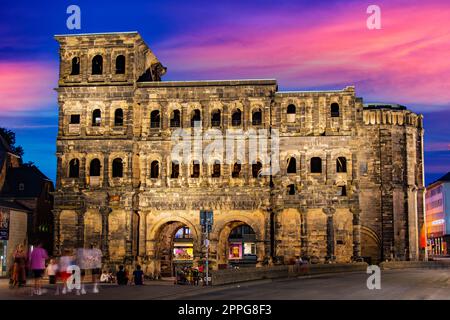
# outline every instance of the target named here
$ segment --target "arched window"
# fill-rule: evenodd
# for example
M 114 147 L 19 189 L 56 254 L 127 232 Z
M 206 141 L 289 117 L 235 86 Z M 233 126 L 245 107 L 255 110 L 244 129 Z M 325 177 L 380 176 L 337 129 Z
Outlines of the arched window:
M 194 159 L 193 164 L 192 173 L 191 178 L 199 178 L 200 174 L 200 165 L 199 161 L 195 160 Z
M 344 157 L 338 157 L 336 161 L 336 172 L 341 173 L 343 173 L 347 172 L 346 158 Z
M 103 72 L 103 59 L 101 55 L 96 55 L 92 60 L 92 75 L 101 75 Z
M 181 125 L 181 115 L 180 110 L 174 110 L 172 113 L 172 118 L 170 120 L 170 126 L 173 127 L 180 127 Z
M 112 177 L 115 178 L 119 177 L 123 177 L 123 162 L 121 158 L 117 158 L 113 160 L 112 167 Z
M 123 110 L 119 108 L 115 110 L 114 121 L 114 125 L 117 126 L 123 126 Z
M 240 109 L 236 109 L 232 114 L 232 126 L 240 126 L 241 124 L 241 120 L 242 114 Z
M 116 58 L 116 74 L 125 74 L 125 56 L 123 55 L 118 55 Z
M 332 103 L 330 107 L 331 115 L 331 117 L 338 117 L 340 116 L 339 105 L 338 103 Z
M 292 123 L 296 121 L 296 109 L 295 105 L 291 104 L 287 106 L 287 122 Z
M 79 176 L 79 160 L 77 159 L 72 159 L 69 163 L 69 178 L 78 178 Z
M 151 164 L 151 168 L 150 177 L 153 178 L 158 178 L 159 176 L 159 162 L 157 161 L 153 161 Z
M 101 110 L 99 109 L 94 109 L 92 113 L 92 126 L 100 126 L 101 124 Z
M 96 176 L 94 177 L 100 176 L 100 171 L 101 167 L 100 160 L 96 158 L 96 159 L 91 160 L 90 164 L 89 173 L 90 176 L 92 177 Z
M 294 157 L 290 157 L 289 159 L 288 157 L 287 164 L 287 173 L 296 173 L 296 159 Z
M 217 178 L 220 177 L 221 172 L 221 168 L 220 161 L 216 160 L 215 160 L 213 165 L 212 176 L 213 178 Z
M 310 161 L 310 172 L 313 173 L 322 173 L 322 159 L 319 157 L 312 157 Z
M 179 176 L 179 162 L 177 161 L 172 161 L 171 174 L 171 178 L 174 179 L 178 178 Z
M 287 110 L 287 114 L 294 114 L 296 113 L 296 109 L 295 105 L 291 104 L 289 106 L 288 104 Z
M 262 121 L 262 113 L 261 109 L 257 109 L 253 111 L 252 116 L 252 125 L 261 125 Z
M 159 128 L 160 126 L 160 114 L 159 110 L 154 110 L 153 112 L 152 110 L 150 117 L 151 115 L 151 128 Z
M 255 178 L 259 178 L 261 176 L 262 166 L 261 162 L 257 161 L 257 162 L 252 164 L 252 177 Z
M 221 111 L 219 110 L 214 110 L 211 115 L 211 127 L 220 127 L 221 123 Z
M 78 57 L 73 57 L 71 61 L 71 71 L 70 75 L 79 75 L 80 73 L 80 58 Z
M 201 125 L 200 122 L 201 121 L 200 110 L 198 109 L 194 109 L 196 110 L 193 110 L 191 118 L 191 127 L 199 126 Z
M 236 162 L 235 164 L 234 162 L 232 173 L 232 178 L 238 178 L 240 176 L 241 168 L 241 164 L 240 162 Z
M 296 189 L 294 184 L 289 184 L 287 188 L 288 188 L 288 194 L 291 195 L 295 195 Z

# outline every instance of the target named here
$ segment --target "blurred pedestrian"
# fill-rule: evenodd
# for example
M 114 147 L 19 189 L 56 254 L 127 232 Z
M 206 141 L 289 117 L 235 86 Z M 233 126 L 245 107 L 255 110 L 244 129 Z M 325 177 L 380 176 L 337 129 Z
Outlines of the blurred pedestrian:
M 54 285 L 56 285 L 56 277 L 58 269 L 58 264 L 57 264 L 55 259 L 50 259 L 48 266 L 47 264 L 46 272 L 49 279 L 49 284 Z
M 34 290 L 33 294 L 40 295 L 44 292 L 41 287 L 41 283 L 43 274 L 46 268 L 45 265 L 46 260 L 48 257 L 46 250 L 42 247 L 42 243 L 40 243 L 31 251 L 29 261 L 31 271 L 32 270 L 34 278 Z
M 63 288 L 62 290 L 62 294 L 67 294 L 65 293 L 72 290 L 67 286 L 67 282 L 72 273 L 68 271 L 69 266 L 73 265 L 74 263 L 74 255 L 73 255 L 71 250 L 67 249 L 64 250 L 64 255 L 59 258 L 58 274 L 57 279 L 61 279 Z M 56 294 L 59 294 L 59 288 L 57 285 L 57 290 Z
M 95 244 L 91 244 L 91 250 L 90 255 L 92 259 L 92 263 L 91 267 L 92 267 L 91 271 L 93 286 L 93 293 L 97 293 L 99 292 L 98 288 L 98 284 L 101 272 L 102 264 L 102 251 L 99 249 L 95 247 Z
M 89 265 L 90 261 L 89 253 L 87 249 L 82 248 L 78 248 L 76 251 L 76 264 L 80 269 L 80 277 L 81 285 L 80 289 L 77 289 L 76 294 L 78 295 L 82 294 L 86 294 L 85 286 L 84 283 L 86 272 L 86 271 L 91 269 Z

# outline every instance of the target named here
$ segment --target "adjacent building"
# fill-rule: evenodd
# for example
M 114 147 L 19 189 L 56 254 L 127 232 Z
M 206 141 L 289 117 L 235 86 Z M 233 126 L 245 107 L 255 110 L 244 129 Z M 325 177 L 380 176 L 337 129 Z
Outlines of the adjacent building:
M 314 263 L 365 261 L 373 263 L 388 259 L 417 260 L 425 257 L 425 248 L 419 245 L 420 230 L 424 227 L 423 118 L 403 106 L 394 104 L 364 104 L 352 86 L 337 90 L 307 91 L 280 91 L 276 80 L 160 81 L 166 70 L 137 32 L 60 35 L 55 37 L 60 46 L 60 73 L 58 90 L 59 122 L 57 145 L 57 176 L 54 213 L 55 233 L 55 253 L 61 253 L 66 248 L 97 246 L 102 249 L 107 264 L 140 262 L 147 274 L 172 273 L 175 266 L 203 263 L 206 253 L 200 210 L 213 211 L 213 224 L 209 234 L 209 258 L 213 269 L 229 264 L 264 265 L 275 263 L 290 263 L 299 256 Z M 181 130 L 187 133 L 190 146 L 211 129 L 222 134 L 235 133 L 237 146 L 231 160 L 221 153 L 206 159 L 191 149 L 190 157 L 181 159 L 172 153 L 177 144 L 174 138 Z M 252 158 L 251 134 L 268 132 L 269 157 L 260 154 Z M 210 145 L 207 139 L 200 142 L 204 150 Z
M 21 244 L 27 247 L 38 242 L 43 242 L 44 246 L 52 253 L 53 245 L 53 218 L 52 214 L 53 198 L 50 193 L 54 190 L 53 183 L 36 167 L 32 165 L 25 165 L 20 161 L 20 157 L 13 152 L 7 142 L 0 135 L 0 276 L 6 276 L 13 262 L 12 255 L 18 244 Z
M 426 197 L 426 218 L 428 246 L 429 255 L 434 256 L 450 255 L 450 172 L 427 186 Z

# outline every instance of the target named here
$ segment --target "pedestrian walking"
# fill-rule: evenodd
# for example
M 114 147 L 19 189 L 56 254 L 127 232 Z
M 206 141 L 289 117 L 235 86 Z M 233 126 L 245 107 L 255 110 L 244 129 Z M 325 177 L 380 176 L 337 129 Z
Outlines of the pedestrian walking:
M 58 270 L 58 264 L 57 264 L 55 259 L 50 259 L 49 263 L 46 269 L 46 272 L 49 279 L 49 284 L 54 285 L 56 285 L 56 277 Z
M 98 284 L 101 272 L 102 264 L 102 251 L 95 246 L 95 244 L 91 244 L 91 250 L 90 255 L 92 259 L 92 266 L 91 272 L 92 276 L 93 288 L 93 293 L 97 293 L 99 292 L 98 288 Z
M 43 291 L 41 287 L 42 285 L 41 283 L 43 274 L 46 268 L 45 263 L 48 258 L 47 251 L 43 248 L 41 243 L 40 243 L 31 251 L 29 260 L 30 268 L 32 271 L 34 278 L 34 289 L 33 293 L 37 295 L 42 295 Z
M 60 257 L 59 261 L 57 278 L 61 280 L 62 282 L 62 294 L 66 294 L 66 293 L 71 291 L 71 289 L 67 286 L 67 282 L 72 273 L 68 271 L 69 266 L 73 265 L 74 263 L 74 255 L 73 255 L 71 250 L 67 249 L 64 250 L 64 255 Z M 59 286 L 57 286 L 57 289 L 56 294 L 59 294 Z

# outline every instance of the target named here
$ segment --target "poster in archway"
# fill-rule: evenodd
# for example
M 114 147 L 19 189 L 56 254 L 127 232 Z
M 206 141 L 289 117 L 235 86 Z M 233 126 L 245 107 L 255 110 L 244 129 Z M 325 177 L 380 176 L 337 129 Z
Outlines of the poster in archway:
M 230 260 L 235 259 L 242 259 L 242 243 L 230 243 L 229 246 L 229 258 Z

